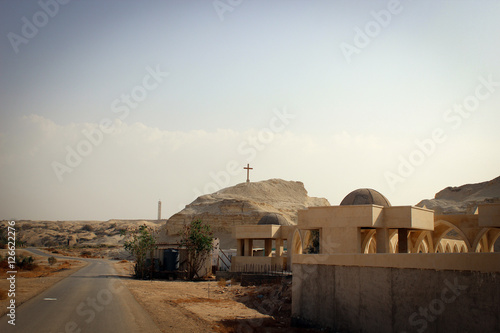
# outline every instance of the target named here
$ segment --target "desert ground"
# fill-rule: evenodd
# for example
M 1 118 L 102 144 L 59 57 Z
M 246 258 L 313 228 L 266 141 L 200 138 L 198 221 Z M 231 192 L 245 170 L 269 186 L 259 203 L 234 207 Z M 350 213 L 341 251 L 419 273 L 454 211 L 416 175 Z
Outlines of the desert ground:
M 19 270 L 16 279 L 16 301 L 18 305 L 23 303 L 47 289 L 56 283 L 77 271 L 80 268 L 86 265 L 85 262 L 72 259 L 58 259 L 56 263 L 50 265 L 46 257 L 38 256 L 23 250 L 18 250 L 16 255 L 28 256 L 32 256 L 35 260 L 36 267 L 31 270 L 23 269 Z M 9 300 L 8 296 L 9 282 L 6 278 L 8 269 L 5 265 L 0 265 L 0 317 L 6 313 Z M 4 259 L 7 255 L 7 250 L 1 249 L 0 254 Z
M 318 332 L 320 331 L 290 328 L 291 300 L 291 280 L 278 285 L 270 285 L 242 287 L 238 282 L 212 279 L 196 282 L 187 281 L 141 280 L 132 279 L 133 262 L 126 260 L 114 260 L 115 270 L 134 297 L 148 313 L 162 332 L 274 332 Z M 18 250 L 18 255 L 33 256 L 38 267 L 32 270 L 20 270 L 18 275 L 16 296 L 19 304 L 23 303 L 85 266 L 86 262 L 78 260 L 74 257 L 86 258 L 102 258 L 104 254 L 100 248 L 91 249 L 47 248 L 43 251 L 54 256 L 68 255 L 68 259 L 58 258 L 55 264 L 49 265 L 47 258 L 35 255 L 25 250 Z M 6 277 L 6 267 L 0 270 L 0 304 L 3 316 L 8 300 L 7 296 L 8 284 Z M 2 250 L 3 258 L 6 254 L 6 250 Z

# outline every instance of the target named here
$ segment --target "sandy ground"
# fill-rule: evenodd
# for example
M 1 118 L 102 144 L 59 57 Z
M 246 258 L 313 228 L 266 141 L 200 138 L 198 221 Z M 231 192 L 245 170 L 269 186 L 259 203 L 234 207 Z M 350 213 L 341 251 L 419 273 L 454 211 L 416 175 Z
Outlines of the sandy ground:
M 228 281 L 207 281 L 197 282 L 156 280 L 150 281 L 136 280 L 128 278 L 123 280 L 126 285 L 140 304 L 148 311 L 159 328 L 164 332 L 275 332 L 318 332 L 314 330 L 295 329 L 290 327 L 291 295 L 291 285 L 278 285 L 241 287 L 238 283 L 232 284 Z M 130 276 L 132 271 L 132 262 L 122 263 L 114 265 L 119 275 Z
M 230 281 L 206 281 L 198 282 L 155 280 L 136 280 L 131 278 L 134 263 L 125 261 L 115 263 L 115 268 L 125 284 L 137 300 L 151 316 L 159 328 L 164 332 L 222 332 L 318 332 L 314 330 L 295 329 L 290 327 L 291 295 L 291 287 L 290 282 L 277 285 L 243 287 Z M 52 267 L 48 263 L 47 258 L 34 255 L 38 267 L 30 271 L 18 271 L 16 279 L 16 304 L 20 305 L 84 266 L 85 262 L 70 259 L 66 260 L 59 259 Z M 0 271 L 0 316 L 6 313 L 6 307 L 9 301 L 7 294 L 9 288 L 6 276 L 7 269 L 3 268 Z M 33 255 L 26 251 L 18 250 L 18 254 Z M 76 255 L 57 250 L 59 255 L 66 254 Z M 5 250 L 0 250 L 1 255 L 5 256 Z
M 15 293 L 16 307 L 39 294 L 64 278 L 72 274 L 87 264 L 84 262 L 70 259 L 66 260 L 59 259 L 53 266 L 50 266 L 46 257 L 37 256 L 27 251 L 19 250 L 15 251 L 19 255 L 31 256 L 35 258 L 35 262 L 39 266 L 33 270 L 18 270 L 16 277 L 16 288 Z M 8 297 L 9 283 L 7 279 L 7 273 L 8 269 L 4 268 L 0 268 L 0 317 L 4 315 L 7 311 L 6 307 L 11 299 Z M 7 250 L 0 250 L 2 257 L 6 256 Z

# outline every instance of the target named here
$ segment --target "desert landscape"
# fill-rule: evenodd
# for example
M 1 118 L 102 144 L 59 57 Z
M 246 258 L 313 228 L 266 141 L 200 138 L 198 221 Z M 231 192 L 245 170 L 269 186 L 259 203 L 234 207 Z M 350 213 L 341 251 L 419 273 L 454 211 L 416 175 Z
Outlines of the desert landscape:
M 216 281 L 214 275 L 197 282 L 160 280 L 146 281 L 133 279 L 133 256 L 123 248 L 123 244 L 126 238 L 122 233 L 140 225 L 146 225 L 157 230 L 159 239 L 167 237 L 178 238 L 179 227 L 187 221 L 199 218 L 206 220 L 224 239 L 223 244 L 233 244 L 230 232 L 235 225 L 252 225 L 268 212 L 284 214 L 289 225 L 296 224 L 298 210 L 313 206 L 331 206 L 327 199 L 309 198 L 302 183 L 274 179 L 257 183 L 237 185 L 197 199 L 180 212 L 175 214 L 168 220 L 50 221 L 16 221 L 17 239 L 22 248 L 39 248 L 44 254 L 36 254 L 20 248 L 17 253 L 21 258 L 33 257 L 33 267 L 21 269 L 18 275 L 17 301 L 19 306 L 90 263 L 89 259 L 111 261 L 118 278 L 130 291 L 139 304 L 146 310 L 162 332 L 234 332 L 251 331 L 258 332 L 303 331 L 316 332 L 312 329 L 294 329 L 291 324 L 291 306 L 292 302 L 291 279 L 284 279 L 279 285 L 241 286 L 238 279 Z M 437 193 L 434 199 L 422 200 L 417 206 L 429 208 L 440 214 L 471 214 L 479 204 L 498 202 L 500 197 L 500 177 L 486 182 L 456 187 L 449 187 Z M 6 314 L 8 282 L 5 278 L 8 270 L 5 259 L 1 268 L 0 294 L 1 314 Z M 7 249 L 0 251 L 3 259 L 7 256 Z M 48 260 L 51 256 L 57 258 L 51 265 Z M 498 241 L 495 248 L 499 250 Z

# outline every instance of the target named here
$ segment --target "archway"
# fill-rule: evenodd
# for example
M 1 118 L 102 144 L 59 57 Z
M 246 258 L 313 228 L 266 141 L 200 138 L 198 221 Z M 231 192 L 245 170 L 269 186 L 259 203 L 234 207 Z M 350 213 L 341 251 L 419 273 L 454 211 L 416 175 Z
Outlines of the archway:
M 376 242 L 375 238 L 376 230 L 374 229 L 365 229 L 364 231 L 363 229 L 364 237 L 362 238 L 361 251 L 361 252 L 366 254 L 371 253 L 376 253 Z
M 419 231 L 414 231 L 414 233 L 411 238 L 413 240 L 413 245 L 411 253 L 433 253 L 434 251 L 434 246 L 431 231 L 426 230 L 423 230 Z
M 439 220 L 435 222 L 435 224 L 432 241 L 435 247 L 437 247 L 437 244 L 440 244 L 442 239 L 451 231 L 454 231 L 458 235 L 460 239 L 464 241 L 467 247 L 468 251 L 471 251 L 472 247 L 467 237 L 463 231 L 455 225 L 447 221 L 443 220 Z M 449 252 L 451 252 L 451 247 Z M 437 250 L 436 248 L 436 252 L 438 252 Z
M 495 243 L 500 237 L 500 229 L 496 228 L 483 228 L 477 235 L 472 246 L 473 252 L 494 252 Z
M 291 249 L 292 255 L 298 254 L 302 254 L 303 252 L 303 244 L 301 234 L 299 229 L 296 229 L 293 235 L 292 245 Z
M 435 246 L 436 252 L 437 253 L 444 253 L 444 251 L 443 247 L 441 243 L 440 243 Z

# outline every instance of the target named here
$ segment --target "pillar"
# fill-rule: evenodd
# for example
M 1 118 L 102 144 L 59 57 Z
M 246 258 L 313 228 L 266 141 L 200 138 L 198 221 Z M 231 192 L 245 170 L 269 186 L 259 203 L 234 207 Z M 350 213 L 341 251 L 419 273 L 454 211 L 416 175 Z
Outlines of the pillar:
M 272 239 L 265 239 L 265 245 L 264 252 L 264 256 L 269 257 L 273 256 L 272 255 Z
M 387 228 L 377 228 L 376 231 L 376 253 L 390 253 L 389 231 L 389 229 Z
M 281 257 L 283 254 L 284 249 L 283 244 L 283 239 L 279 238 L 281 239 L 276 239 L 275 244 L 276 257 Z
M 244 239 L 244 256 L 253 256 L 253 239 Z
M 237 256 L 243 256 L 244 254 L 244 240 L 240 239 L 237 239 Z
M 399 253 L 408 253 L 408 229 L 404 228 L 399 228 L 398 231 L 398 241 Z

